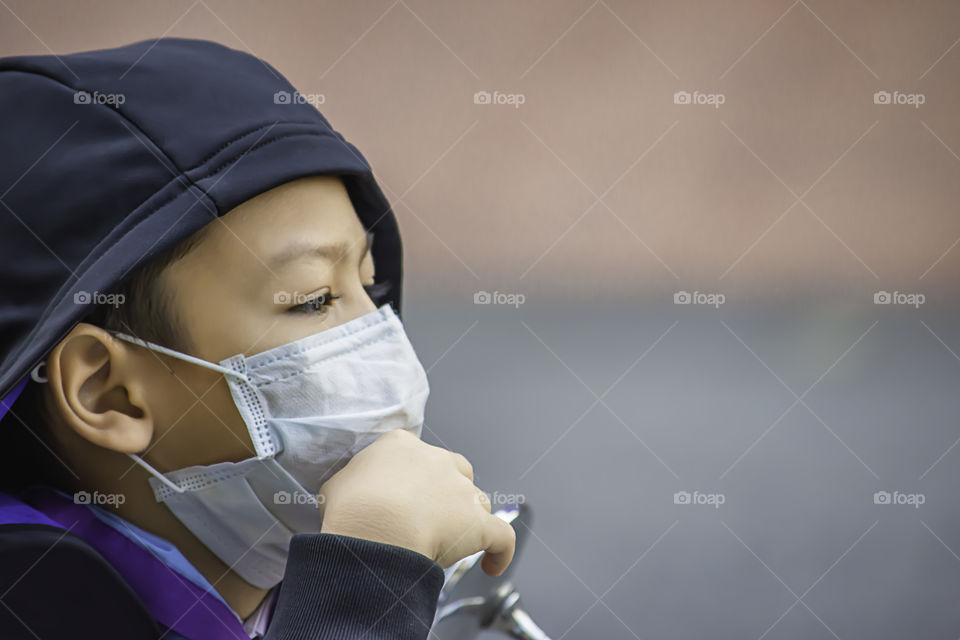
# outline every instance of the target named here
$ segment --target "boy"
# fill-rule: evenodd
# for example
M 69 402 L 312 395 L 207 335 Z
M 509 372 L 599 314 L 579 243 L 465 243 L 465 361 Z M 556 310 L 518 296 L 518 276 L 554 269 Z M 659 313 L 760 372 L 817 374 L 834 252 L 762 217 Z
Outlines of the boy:
M 483 570 L 498 576 L 513 559 L 514 530 L 491 511 L 466 458 L 419 441 L 428 384 L 400 322 L 401 251 L 397 223 L 365 160 L 265 62 L 204 40 L 161 39 L 106 51 L 0 59 L 0 247 L 6 275 L 0 287 L 0 435 L 4 437 L 0 520 L 0 631 L 4 638 L 381 638 L 426 638 L 447 565 L 484 549 Z

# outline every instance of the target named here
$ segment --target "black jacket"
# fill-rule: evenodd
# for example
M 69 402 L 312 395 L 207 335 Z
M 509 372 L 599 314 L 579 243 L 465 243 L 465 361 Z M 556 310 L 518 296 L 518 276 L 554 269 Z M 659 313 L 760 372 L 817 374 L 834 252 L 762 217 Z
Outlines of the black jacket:
M 420 640 L 428 637 L 444 577 L 442 567 L 425 556 L 404 548 L 335 534 L 299 534 L 293 537 L 288 563 L 275 610 L 265 640 Z M 33 524 L 8 524 L 0 526 L 0 638 L 7 640 L 101 639 L 156 640 L 166 631 L 153 618 L 137 595 L 111 565 L 82 538 L 57 527 Z M 165 640 L 184 637 L 174 633 L 166 633 Z

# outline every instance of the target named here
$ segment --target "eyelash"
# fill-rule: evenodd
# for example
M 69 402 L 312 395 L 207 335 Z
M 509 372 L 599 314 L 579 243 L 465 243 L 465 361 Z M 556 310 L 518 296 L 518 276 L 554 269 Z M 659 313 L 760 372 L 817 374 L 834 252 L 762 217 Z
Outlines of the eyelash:
M 330 293 L 325 293 L 313 299 L 295 306 L 289 310 L 300 313 L 317 314 L 326 313 L 326 309 L 331 306 L 332 301 L 339 299 L 341 296 Z
M 319 314 L 326 313 L 326 309 L 331 306 L 333 301 L 341 298 L 341 296 L 330 293 L 326 293 L 312 300 L 305 302 L 290 309 L 291 311 L 312 314 Z M 363 288 L 375 303 L 379 304 L 378 297 L 387 291 L 389 285 L 384 282 L 364 286 Z

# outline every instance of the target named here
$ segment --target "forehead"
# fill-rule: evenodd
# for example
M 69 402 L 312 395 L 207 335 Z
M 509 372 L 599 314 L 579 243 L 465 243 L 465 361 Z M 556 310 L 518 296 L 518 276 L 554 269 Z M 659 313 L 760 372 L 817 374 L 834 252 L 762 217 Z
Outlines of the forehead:
M 203 243 L 208 250 L 206 258 L 228 264 L 253 262 L 266 269 L 271 257 L 281 253 L 292 244 L 314 243 L 318 246 L 358 242 L 363 243 L 364 230 L 356 214 L 342 181 L 337 176 L 313 176 L 287 183 L 263 193 L 243 203 L 209 225 L 208 242 Z

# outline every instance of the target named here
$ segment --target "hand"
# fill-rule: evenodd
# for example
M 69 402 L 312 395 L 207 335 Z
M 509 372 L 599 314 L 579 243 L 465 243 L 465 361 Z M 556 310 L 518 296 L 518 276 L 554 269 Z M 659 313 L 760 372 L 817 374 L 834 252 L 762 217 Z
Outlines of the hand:
M 489 499 L 474 483 L 472 466 L 463 455 L 430 445 L 405 430 L 394 430 L 384 434 L 352 458 L 349 463 L 321 487 L 319 497 L 323 518 L 321 532 L 350 536 L 404 547 L 423 554 L 445 567 L 479 551 L 485 551 L 481 564 L 485 572 L 492 576 L 500 576 L 512 561 L 516 539 L 513 526 L 492 514 Z

